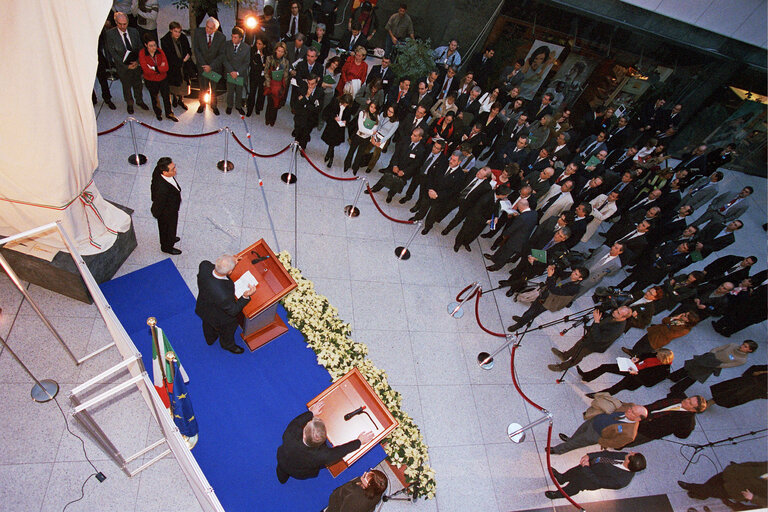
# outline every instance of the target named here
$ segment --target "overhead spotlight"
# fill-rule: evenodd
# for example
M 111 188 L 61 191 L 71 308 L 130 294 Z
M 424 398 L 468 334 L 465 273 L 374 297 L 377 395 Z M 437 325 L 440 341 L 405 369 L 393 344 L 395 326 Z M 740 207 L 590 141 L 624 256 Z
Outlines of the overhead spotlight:
M 249 29 L 253 29 L 257 27 L 258 22 L 255 16 L 248 16 L 245 21 L 246 27 Z

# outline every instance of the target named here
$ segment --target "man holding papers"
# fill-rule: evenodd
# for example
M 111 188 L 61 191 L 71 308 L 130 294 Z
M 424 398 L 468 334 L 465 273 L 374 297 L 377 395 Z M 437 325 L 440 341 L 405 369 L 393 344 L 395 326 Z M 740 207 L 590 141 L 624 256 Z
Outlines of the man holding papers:
M 195 312 L 203 321 L 203 332 L 208 345 L 213 345 L 218 338 L 222 348 L 236 354 L 244 353 L 244 349 L 235 343 L 234 336 L 238 324 L 237 317 L 248 302 L 252 294 L 256 292 L 256 284 L 249 285 L 238 299 L 235 293 L 235 283 L 228 277 L 235 268 L 237 261 L 234 256 L 226 254 L 219 257 L 215 263 L 205 260 L 200 263 L 197 279 L 198 287 L 198 294 Z
M 243 108 L 243 92 L 246 78 L 247 78 L 251 55 L 251 47 L 247 43 L 243 42 L 244 32 L 240 27 L 233 27 L 232 32 L 232 40 L 225 42 L 223 63 L 227 78 L 227 94 L 226 98 L 227 102 L 226 113 L 231 114 L 233 106 L 233 97 L 234 99 L 234 107 L 240 115 L 245 115 Z
M 193 49 L 200 79 L 200 92 L 199 96 L 200 104 L 196 113 L 203 113 L 205 106 L 205 94 L 210 91 L 210 105 L 214 114 L 219 115 L 216 99 L 216 85 L 221 78 L 220 73 L 223 63 L 226 38 L 218 29 L 219 23 L 216 18 L 211 17 L 206 22 L 205 27 L 199 27 L 195 29 L 195 36 L 193 40 Z

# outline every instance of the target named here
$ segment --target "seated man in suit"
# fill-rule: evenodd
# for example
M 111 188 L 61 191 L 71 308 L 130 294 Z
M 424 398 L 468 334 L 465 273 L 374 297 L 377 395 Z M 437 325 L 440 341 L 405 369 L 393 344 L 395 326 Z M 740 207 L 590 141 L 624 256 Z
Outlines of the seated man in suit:
M 664 398 L 646 406 L 649 415 L 639 423 L 636 439 L 627 446 L 636 446 L 674 434 L 675 437 L 682 439 L 688 438 L 695 428 L 696 424 L 695 415 L 704 412 L 708 406 L 705 398 L 701 396 L 693 396 L 685 398 Z
M 291 477 L 302 480 L 316 477 L 321 469 L 341 459 L 346 455 L 356 450 L 373 439 L 373 435 L 370 431 L 362 432 L 356 439 L 335 447 L 331 448 L 326 445 L 327 438 L 325 425 L 322 420 L 315 418 L 312 411 L 306 411 L 291 421 L 282 436 L 283 444 L 277 448 L 277 464 L 276 471 L 279 482 L 283 484 Z
M 242 297 L 236 298 L 234 291 L 234 282 L 228 277 L 235 268 L 237 261 L 234 256 L 225 254 L 219 257 L 215 264 L 209 261 L 202 261 L 199 266 L 197 281 L 199 290 L 195 309 L 195 313 L 203 320 L 203 333 L 208 345 L 212 345 L 218 338 L 223 349 L 238 354 L 243 353 L 245 349 L 235 344 L 234 335 L 238 325 L 237 317 L 248 303 L 252 294 L 256 292 L 256 286 L 252 285 L 244 292 Z
M 645 407 L 631 403 L 620 402 L 618 407 L 607 409 L 601 409 L 593 405 L 601 400 L 597 397 L 590 408 L 584 413 L 585 421 L 570 437 L 563 434 L 559 434 L 562 443 L 551 447 L 551 454 L 563 454 L 576 449 L 596 444 L 604 448 L 611 448 L 618 449 L 622 448 L 635 440 L 639 426 L 639 422 L 648 416 L 648 412 Z M 600 411 L 613 409 L 610 413 Z
M 560 485 L 567 483 L 562 491 L 572 497 L 583 490 L 612 489 L 620 489 L 628 486 L 634 476 L 634 474 L 646 468 L 646 459 L 642 454 L 634 452 L 613 452 L 605 450 L 600 452 L 595 452 L 584 455 L 578 465 L 561 474 L 552 467 L 552 472 Z M 545 496 L 550 499 L 555 499 L 563 497 L 559 491 L 545 491 Z

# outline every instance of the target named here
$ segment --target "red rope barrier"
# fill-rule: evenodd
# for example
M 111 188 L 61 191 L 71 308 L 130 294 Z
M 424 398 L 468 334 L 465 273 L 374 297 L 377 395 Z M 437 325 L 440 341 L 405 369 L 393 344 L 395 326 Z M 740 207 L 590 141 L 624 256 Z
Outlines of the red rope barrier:
M 462 290 L 460 291 L 455 300 L 458 302 L 460 302 L 465 299 L 463 299 L 462 295 L 471 288 L 472 288 L 473 284 L 470 284 Z M 471 300 L 476 294 L 478 290 L 476 290 L 473 294 L 466 298 L 466 300 Z
M 477 323 L 480 328 L 487 333 L 492 335 L 498 337 L 506 338 L 506 334 L 493 332 L 485 327 L 482 323 L 479 316 L 479 301 L 482 295 L 482 290 L 478 289 L 477 293 L 475 296 L 475 314 Z
M 190 138 L 203 137 L 212 135 L 220 133 L 221 130 L 216 130 L 209 132 L 198 134 L 183 134 L 171 132 L 154 127 L 141 121 L 137 121 L 140 125 L 157 132 L 176 137 L 185 138 Z
M 253 156 L 263 158 L 269 158 L 278 156 L 286 151 L 290 148 L 290 144 L 285 147 L 277 152 L 272 154 L 260 154 L 256 153 L 244 145 L 236 135 L 233 131 L 231 134 L 234 139 L 240 147 Z
M 547 468 L 551 479 L 554 484 L 560 493 L 575 507 L 582 511 L 586 510 L 582 506 L 575 501 L 566 493 L 557 480 L 554 475 L 552 465 L 551 467 L 550 452 L 549 448 L 551 444 L 551 440 L 553 428 L 553 424 L 550 422 L 548 430 L 547 439 L 546 459 L 547 463 Z
M 391 221 L 398 223 L 405 224 L 414 224 L 414 221 L 408 220 L 404 220 L 396 219 L 390 216 L 383 211 L 376 200 L 374 194 L 371 190 L 370 186 L 366 183 L 366 187 L 368 191 L 368 194 L 377 210 L 386 218 Z
M 97 136 L 100 136 L 108 134 L 118 130 L 123 127 L 125 126 L 126 122 L 125 121 L 121 123 L 110 129 L 101 132 L 97 132 Z
M 357 179 L 357 177 L 337 177 L 329 174 L 325 172 L 315 165 L 309 158 L 306 154 L 303 149 L 300 148 L 301 153 L 304 158 L 310 165 L 312 167 L 317 171 L 324 176 L 334 180 L 343 181 L 353 181 Z

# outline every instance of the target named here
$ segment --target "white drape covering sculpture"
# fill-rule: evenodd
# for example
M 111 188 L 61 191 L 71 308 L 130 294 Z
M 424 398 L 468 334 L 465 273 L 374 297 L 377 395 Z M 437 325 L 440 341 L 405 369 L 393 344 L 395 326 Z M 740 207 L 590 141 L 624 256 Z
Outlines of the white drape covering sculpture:
M 111 6 L 111 0 L 83 0 L 74 3 L 54 0 L 3 1 L 0 46 L 0 110 L 0 234 L 9 235 L 60 219 L 68 232 L 72 233 L 81 254 L 93 254 L 106 250 L 115 242 L 117 232 L 123 232 L 130 228 L 130 217 L 103 199 L 92 180 L 94 171 L 98 167 L 96 122 L 91 96 L 96 72 L 98 37 Z M 56 252 L 65 248 L 53 232 L 15 249 L 46 259 L 52 259 Z

